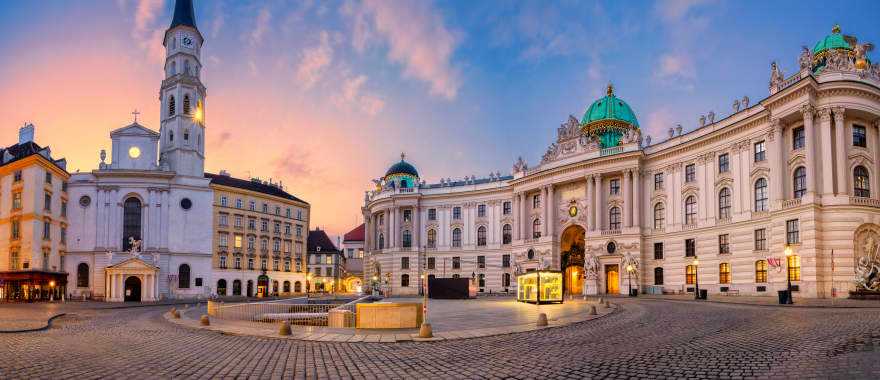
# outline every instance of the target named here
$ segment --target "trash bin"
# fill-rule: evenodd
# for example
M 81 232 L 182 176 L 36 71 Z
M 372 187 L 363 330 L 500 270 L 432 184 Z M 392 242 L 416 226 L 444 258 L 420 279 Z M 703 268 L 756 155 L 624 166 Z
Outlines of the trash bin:
M 637 297 L 638 295 L 638 289 L 630 289 L 630 297 Z
M 707 300 L 708 289 L 700 289 L 699 294 L 699 298 L 702 300 Z
M 789 296 L 789 291 L 787 290 L 782 290 L 778 291 L 778 298 L 779 304 L 788 304 Z

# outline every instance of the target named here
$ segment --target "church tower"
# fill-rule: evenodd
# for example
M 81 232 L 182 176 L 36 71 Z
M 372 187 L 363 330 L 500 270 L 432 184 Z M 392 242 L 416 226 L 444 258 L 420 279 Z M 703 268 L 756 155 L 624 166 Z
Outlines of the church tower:
M 200 79 L 202 65 L 200 55 L 204 40 L 202 35 L 196 26 L 192 0 L 176 0 L 171 24 L 165 33 L 163 44 L 166 48 L 165 73 L 160 89 L 161 115 L 159 164 L 162 169 L 173 171 L 180 175 L 203 177 L 204 173 L 205 141 L 205 107 L 206 89 Z

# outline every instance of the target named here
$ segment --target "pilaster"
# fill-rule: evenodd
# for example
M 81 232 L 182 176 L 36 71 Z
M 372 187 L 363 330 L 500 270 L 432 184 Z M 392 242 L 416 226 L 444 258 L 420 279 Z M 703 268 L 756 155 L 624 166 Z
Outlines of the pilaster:
M 849 144 L 846 138 L 844 121 L 845 107 L 832 107 L 834 119 L 835 137 L 835 157 L 837 185 L 836 186 L 836 194 L 841 195 L 845 195 L 849 193 L 847 162 L 846 154 Z M 830 143 L 826 145 L 832 145 Z M 825 161 L 830 161 L 826 159 Z

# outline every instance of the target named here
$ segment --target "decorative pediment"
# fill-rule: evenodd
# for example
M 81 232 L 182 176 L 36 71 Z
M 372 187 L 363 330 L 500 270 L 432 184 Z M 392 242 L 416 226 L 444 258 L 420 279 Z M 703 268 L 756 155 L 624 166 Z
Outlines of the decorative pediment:
M 728 177 L 724 177 L 717 180 L 716 179 L 715 186 L 716 190 L 721 188 L 724 187 L 732 187 L 734 182 L 732 178 Z
M 658 202 L 663 202 L 665 203 L 667 199 L 667 195 L 663 193 L 657 193 L 652 196 L 651 200 L 651 204 L 655 204 Z
M 805 160 L 805 156 L 803 152 L 803 150 L 799 150 L 789 158 L 788 163 L 789 166 L 795 165 L 797 163 L 803 163 Z
M 760 177 L 769 177 L 770 173 L 770 172 L 769 168 L 761 166 L 753 168 L 753 169 L 750 174 L 750 177 L 753 181 Z
M 112 269 L 124 271 L 147 270 L 154 271 L 158 271 L 160 268 L 147 263 L 141 259 L 136 257 L 133 257 L 122 261 L 116 264 L 105 267 L 109 270 Z
M 110 133 L 111 138 L 118 136 L 139 136 L 159 138 L 160 134 L 135 122 L 127 126 L 114 130 Z
M 869 164 L 873 161 L 872 160 L 870 154 L 864 150 L 860 149 L 856 150 L 847 157 L 851 161 L 855 161 L 857 165 L 874 166 Z
M 699 193 L 699 187 L 695 185 L 691 184 L 683 187 L 681 191 L 682 194 L 695 193 Z

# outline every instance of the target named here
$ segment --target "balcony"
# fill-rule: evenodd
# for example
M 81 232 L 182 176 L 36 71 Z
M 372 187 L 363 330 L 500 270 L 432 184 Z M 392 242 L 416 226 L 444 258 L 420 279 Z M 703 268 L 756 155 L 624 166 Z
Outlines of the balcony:
M 789 199 L 783 200 L 782 205 L 782 209 L 788 209 L 800 206 L 802 203 L 802 199 L 800 198 L 797 198 L 793 199 Z
M 869 198 L 867 197 L 862 197 L 850 196 L 849 199 L 851 205 L 873 207 L 880 208 L 880 199 Z
M 602 230 L 601 232 L 601 236 L 612 236 L 621 235 L 622 231 L 619 229 L 615 229 L 611 230 Z
M 617 147 L 605 148 L 600 150 L 600 157 L 601 157 L 618 154 L 623 152 L 623 146 L 615 146 Z
M 682 226 L 682 230 L 693 230 L 698 228 L 698 224 L 696 223 L 693 223 L 689 224 L 683 224 Z

